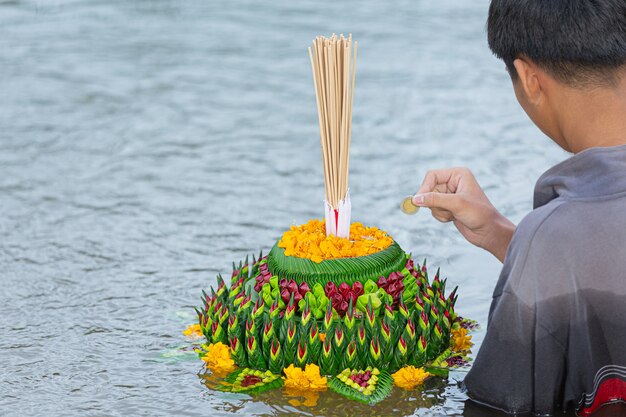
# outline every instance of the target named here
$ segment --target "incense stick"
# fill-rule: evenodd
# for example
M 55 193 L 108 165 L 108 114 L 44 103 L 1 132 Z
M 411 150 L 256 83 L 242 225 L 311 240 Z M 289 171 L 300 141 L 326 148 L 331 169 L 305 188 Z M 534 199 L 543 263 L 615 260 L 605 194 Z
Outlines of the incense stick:
M 333 208 L 337 209 L 340 202 L 346 198 L 348 187 L 349 156 L 352 114 L 353 95 L 355 80 L 357 43 L 352 41 L 351 35 L 346 38 L 342 35 L 338 37 L 334 34 L 329 38 L 319 36 L 313 41 L 313 45 L 309 49 L 316 98 L 324 174 L 326 200 Z

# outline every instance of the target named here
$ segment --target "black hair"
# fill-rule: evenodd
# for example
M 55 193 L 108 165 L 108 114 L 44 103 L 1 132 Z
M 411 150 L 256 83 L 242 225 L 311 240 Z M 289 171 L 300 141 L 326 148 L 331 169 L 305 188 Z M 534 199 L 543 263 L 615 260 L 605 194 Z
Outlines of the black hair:
M 559 80 L 569 85 L 577 85 L 593 83 L 611 83 L 615 82 L 617 72 L 626 64 L 626 0 L 491 0 L 487 25 L 489 47 L 496 56 L 504 61 L 512 78 L 517 79 L 517 72 L 513 64 L 515 59 L 521 57 L 528 58 Z

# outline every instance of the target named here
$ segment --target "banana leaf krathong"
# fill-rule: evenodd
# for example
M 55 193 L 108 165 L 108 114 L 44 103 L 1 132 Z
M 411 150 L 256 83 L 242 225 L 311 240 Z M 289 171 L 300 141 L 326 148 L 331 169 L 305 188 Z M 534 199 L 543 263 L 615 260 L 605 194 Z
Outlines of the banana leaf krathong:
M 344 370 L 379 369 L 381 375 L 388 375 L 408 365 L 431 368 L 438 374 L 446 375 L 446 348 L 451 345 L 452 330 L 463 326 L 474 328 L 476 323 L 458 317 L 454 309 L 457 298 L 457 287 L 447 296 L 445 291 L 446 283 L 438 271 L 430 283 L 425 262 L 419 265 L 403 252 L 398 255 L 395 242 L 385 255 L 338 259 L 316 263 L 306 259 L 291 259 L 279 250 L 271 251 L 269 256 L 252 257 L 251 264 L 246 261 L 234 266 L 229 286 L 219 275 L 216 290 L 203 291 L 201 308 L 195 308 L 200 328 L 209 343 L 223 343 L 230 347 L 231 356 L 241 372 L 246 369 L 278 375 L 291 364 L 303 368 L 308 364 L 318 364 L 321 375 L 332 376 Z M 386 389 L 375 395 L 354 394 L 352 384 L 339 386 L 336 378 L 331 378 L 329 384 L 352 398 L 368 403 L 386 396 Z M 302 260 L 316 264 L 311 270 L 294 270 L 282 277 L 274 268 L 278 264 L 281 272 L 300 264 Z M 257 379 L 243 372 L 246 387 L 258 384 Z M 370 273 L 375 270 L 386 272 L 377 277 Z M 258 392 L 241 388 L 237 392 Z M 274 385 L 264 383 L 253 389 Z M 369 273 L 361 273 L 359 268 L 368 269 Z M 386 271 L 390 264 L 397 269 Z M 395 293 L 386 293 L 385 286 Z
M 312 220 L 305 224 L 291 226 L 273 246 L 267 255 L 260 254 L 233 264 L 228 285 L 220 274 L 214 288 L 202 293 L 201 306 L 196 312 L 200 329 L 206 338 L 208 349 L 203 357 L 208 367 L 216 367 L 218 357 L 232 355 L 225 360 L 242 368 L 227 377 L 223 386 L 224 390 L 253 393 L 282 385 L 281 368 L 306 375 L 300 381 L 314 381 L 323 388 L 325 379 L 321 375 L 331 376 L 341 372 L 329 382 L 332 389 L 358 401 L 373 404 L 385 398 L 391 391 L 393 372 L 409 364 L 428 364 L 443 353 L 453 338 L 466 346 L 470 343 L 465 331 L 462 340 L 450 332 L 467 322 L 459 321 L 454 308 L 457 298 L 456 289 L 446 297 L 446 279 L 442 279 L 438 270 L 431 282 L 425 260 L 419 265 L 383 230 L 351 221 L 351 206 L 347 184 L 352 103 L 356 62 L 356 42 L 352 56 L 352 37 L 334 36 L 330 38 L 317 37 L 309 50 L 315 83 L 325 177 L 325 220 Z M 338 101 L 324 98 L 324 90 L 337 92 Z M 342 59 L 333 59 L 334 51 L 341 52 Z M 297 384 L 288 376 L 288 385 Z M 335 107 L 334 101 L 346 104 Z

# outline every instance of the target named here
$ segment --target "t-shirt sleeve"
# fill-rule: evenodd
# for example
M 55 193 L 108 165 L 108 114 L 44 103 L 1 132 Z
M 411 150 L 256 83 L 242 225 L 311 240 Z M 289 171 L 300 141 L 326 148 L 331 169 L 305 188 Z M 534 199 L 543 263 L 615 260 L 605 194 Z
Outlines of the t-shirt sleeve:
M 563 345 L 552 332 L 546 318 L 538 314 L 538 292 L 543 291 L 539 281 L 545 278 L 545 263 L 554 263 L 556 259 L 547 259 L 555 254 L 546 245 L 549 241 L 536 233 L 540 225 L 525 222 L 521 223 L 510 245 L 502 272 L 494 293 L 486 335 L 472 368 L 465 379 L 465 385 L 472 400 L 512 413 L 536 412 L 540 414 L 553 412 L 554 404 L 558 404 L 562 395 L 565 365 L 565 351 Z

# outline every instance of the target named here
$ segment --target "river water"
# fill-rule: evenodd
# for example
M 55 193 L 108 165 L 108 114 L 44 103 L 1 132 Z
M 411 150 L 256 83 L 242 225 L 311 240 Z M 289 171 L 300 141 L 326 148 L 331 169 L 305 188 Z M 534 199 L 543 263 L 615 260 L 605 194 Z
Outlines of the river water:
M 432 380 L 422 391 L 399 393 L 375 407 L 357 406 L 327 392 L 315 407 L 293 407 L 279 391 L 255 398 L 211 392 L 198 375 L 202 363 L 182 349 L 188 345 L 180 332 L 194 320 L 192 307 L 219 272 L 228 273 L 231 261 L 270 247 L 286 227 L 323 215 L 323 179 L 314 93 L 306 47 L 317 34 L 352 33 L 359 45 L 350 166 L 353 219 L 388 230 L 404 249 L 440 268 L 452 285 L 460 285 L 458 311 L 486 326 L 488 308 L 500 265 L 496 259 L 464 242 L 453 226 L 436 223 L 425 210 L 410 218 L 398 209 L 401 198 L 417 189 L 426 169 L 459 165 L 470 166 L 496 206 L 517 223 L 531 208 L 533 182 L 544 170 L 567 156 L 533 127 L 516 103 L 504 65 L 491 56 L 486 44 L 485 25 L 488 0 L 379 2 L 138 0 L 0 0 L 0 414 L 4 416 L 273 415 L 470 415 L 458 383 L 464 373 L 453 373 L 449 382 Z M 473 335 L 477 347 L 484 333 Z

